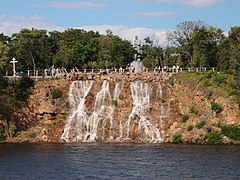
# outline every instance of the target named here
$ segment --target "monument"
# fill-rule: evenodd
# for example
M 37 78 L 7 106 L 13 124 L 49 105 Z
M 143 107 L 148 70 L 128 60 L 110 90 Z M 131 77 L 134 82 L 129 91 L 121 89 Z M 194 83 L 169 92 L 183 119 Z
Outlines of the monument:
M 13 75 L 15 78 L 16 74 L 16 64 L 18 61 L 17 62 L 14 56 L 12 60 L 12 61 L 9 62 L 13 64 Z
M 139 36 L 135 36 L 134 42 L 133 46 L 136 51 L 135 58 L 135 59 L 131 64 L 132 68 L 133 66 L 135 70 L 135 72 L 141 72 L 143 68 L 143 66 L 141 60 L 141 56 L 142 52 L 141 47 L 141 40 L 137 37 Z

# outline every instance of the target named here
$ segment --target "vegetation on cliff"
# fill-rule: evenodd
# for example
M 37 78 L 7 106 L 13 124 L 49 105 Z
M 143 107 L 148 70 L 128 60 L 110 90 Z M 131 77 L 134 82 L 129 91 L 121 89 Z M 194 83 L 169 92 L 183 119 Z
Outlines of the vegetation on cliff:
M 18 111 L 25 106 L 27 106 L 27 102 L 29 95 L 31 91 L 31 87 L 33 87 L 34 81 L 31 79 L 27 77 L 22 77 L 18 79 L 7 79 L 1 76 L 0 77 L 0 141 L 5 139 L 6 136 L 13 136 L 18 127 L 17 127 L 19 119 L 17 115 Z
M 176 135 L 181 136 L 181 142 L 190 143 L 206 143 L 211 144 L 234 143 L 240 143 L 240 113 L 239 109 L 240 101 L 240 95 L 239 80 L 236 75 L 226 72 L 208 71 L 210 72 L 188 73 L 182 73 L 173 75 L 169 81 L 169 82 L 173 87 L 178 88 L 179 94 L 185 94 L 183 100 L 185 108 L 181 121 L 181 130 L 177 134 L 173 134 L 172 141 L 176 143 Z
M 190 73 L 181 73 L 177 75 L 174 75 L 170 81 L 172 85 L 175 81 L 182 82 L 186 82 L 192 86 L 193 87 L 200 86 L 205 89 L 204 90 L 206 93 L 206 99 L 210 99 L 213 94 L 216 93 L 227 98 L 232 98 L 238 103 L 240 103 L 240 78 L 239 74 L 234 75 L 230 73 L 225 72 L 209 71 L 210 72 Z M 212 102 L 211 104 L 213 109 L 216 113 L 220 113 L 222 111 L 222 107 L 218 104 L 216 102 Z

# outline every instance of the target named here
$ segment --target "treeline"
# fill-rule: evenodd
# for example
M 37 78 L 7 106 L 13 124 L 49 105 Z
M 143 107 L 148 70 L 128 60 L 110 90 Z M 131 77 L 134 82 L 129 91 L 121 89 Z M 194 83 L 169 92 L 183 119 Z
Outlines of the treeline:
M 107 35 L 101 35 L 97 32 L 81 30 L 79 29 L 69 29 L 62 32 L 57 31 L 49 32 L 45 30 L 29 29 L 22 29 L 19 33 L 13 34 L 11 38 L 0 33 L 0 53 L 0 67 L 11 72 L 12 66 L 10 63 L 11 58 L 15 57 L 18 62 L 17 67 L 18 71 L 35 70 L 42 70 L 50 67 L 54 65 L 56 67 L 64 67 L 68 69 L 75 67 L 80 68 L 90 68 L 119 67 L 123 67 L 133 61 L 134 53 L 135 53 L 130 42 L 112 34 L 110 30 L 107 31 Z
M 12 72 L 12 65 L 9 63 L 13 56 L 19 61 L 17 65 L 18 71 L 34 70 L 35 69 L 42 70 L 51 66 L 60 67 L 64 67 L 68 69 L 75 67 L 80 69 L 84 68 L 95 69 L 117 67 L 115 68 L 125 67 L 131 63 L 135 58 L 136 51 L 130 41 L 124 40 L 112 33 L 111 30 L 107 30 L 105 35 L 101 35 L 97 32 L 81 30 L 82 29 L 69 29 L 62 32 L 57 31 L 47 32 L 46 30 L 28 29 L 23 29 L 18 33 L 14 34 L 10 37 L 0 33 L 0 69 L 7 71 Z M 239 72 L 240 66 L 240 27 L 232 27 L 228 34 L 225 34 L 222 29 L 210 26 L 201 21 L 185 21 L 177 25 L 175 31 L 169 33 L 167 39 L 167 45 L 164 47 L 159 46 L 157 42 L 149 37 L 145 38 L 140 48 L 141 50 L 140 58 L 147 68 L 153 68 L 157 66 L 168 66 L 193 67 L 215 67 L 222 71 L 228 71 L 235 74 Z

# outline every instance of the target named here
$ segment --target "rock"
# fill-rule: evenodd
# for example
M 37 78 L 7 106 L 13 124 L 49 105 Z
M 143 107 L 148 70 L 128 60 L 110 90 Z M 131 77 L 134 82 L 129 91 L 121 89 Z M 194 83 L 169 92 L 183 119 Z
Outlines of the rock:
M 175 121 L 170 128 L 171 131 L 175 130 L 178 126 L 178 122 Z
M 41 138 L 43 142 L 48 142 L 49 141 L 49 137 L 47 135 L 43 135 Z

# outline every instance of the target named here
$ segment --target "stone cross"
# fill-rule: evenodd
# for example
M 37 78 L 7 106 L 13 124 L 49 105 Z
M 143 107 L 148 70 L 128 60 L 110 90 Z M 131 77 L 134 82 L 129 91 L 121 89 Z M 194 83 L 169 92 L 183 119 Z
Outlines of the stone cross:
M 16 74 L 16 64 L 18 61 L 17 62 L 14 56 L 12 60 L 12 61 L 9 62 L 13 64 L 13 75 L 15 78 Z

